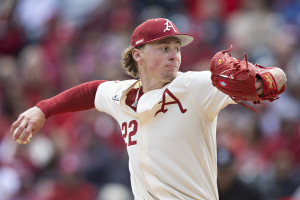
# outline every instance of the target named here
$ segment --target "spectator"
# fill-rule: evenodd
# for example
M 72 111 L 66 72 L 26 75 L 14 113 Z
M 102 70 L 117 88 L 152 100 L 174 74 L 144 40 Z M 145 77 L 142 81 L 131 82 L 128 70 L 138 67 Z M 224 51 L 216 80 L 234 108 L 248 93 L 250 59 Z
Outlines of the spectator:
M 243 182 L 239 179 L 235 164 L 235 159 L 229 150 L 228 149 L 219 147 L 218 150 L 217 156 L 218 174 L 218 179 L 217 184 L 218 182 L 219 196 L 220 200 L 263 200 L 262 196 L 258 190 Z
M 278 149 L 274 155 L 273 160 L 273 164 L 269 174 L 267 173 L 261 177 L 263 180 L 261 184 L 265 193 L 265 200 L 278 200 L 291 199 L 293 194 L 295 193 L 297 188 L 300 184 L 300 178 L 294 170 L 293 165 L 293 154 L 289 150 L 285 149 Z

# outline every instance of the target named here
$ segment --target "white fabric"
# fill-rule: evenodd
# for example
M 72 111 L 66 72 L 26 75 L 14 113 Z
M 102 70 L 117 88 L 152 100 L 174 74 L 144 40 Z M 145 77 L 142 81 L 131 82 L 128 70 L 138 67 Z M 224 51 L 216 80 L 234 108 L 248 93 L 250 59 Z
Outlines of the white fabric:
M 123 136 L 127 129 L 127 135 L 124 140 L 129 145 L 129 139 L 137 143 L 127 147 L 129 158 L 129 165 L 131 176 L 132 189 L 136 199 L 154 200 L 155 199 L 180 199 L 189 200 L 193 199 L 206 200 L 218 200 L 217 186 L 216 143 L 216 130 L 217 116 L 220 110 L 233 101 L 226 95 L 216 89 L 211 83 L 209 70 L 203 72 L 192 72 L 180 73 L 172 82 L 161 89 L 153 90 L 142 95 L 138 103 L 137 112 L 134 112 L 130 107 L 125 104 L 126 94 L 134 87 L 138 87 L 137 80 L 131 80 L 116 82 L 112 81 L 101 84 L 98 89 L 95 100 L 95 105 L 98 110 L 108 113 L 116 119 L 120 125 Z M 162 102 L 164 94 L 166 99 L 165 104 Z M 132 136 L 128 136 L 131 131 Z M 135 127 L 137 132 L 134 134 Z M 160 110 L 165 112 L 157 112 Z

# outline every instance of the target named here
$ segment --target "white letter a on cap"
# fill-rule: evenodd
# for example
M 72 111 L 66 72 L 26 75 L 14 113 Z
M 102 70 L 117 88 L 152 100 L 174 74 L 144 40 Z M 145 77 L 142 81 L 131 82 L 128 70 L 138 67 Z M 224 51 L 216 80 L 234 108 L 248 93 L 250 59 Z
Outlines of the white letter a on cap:
M 173 25 L 170 20 L 166 19 L 166 23 L 163 25 L 166 25 L 166 27 L 164 31 L 165 32 L 166 31 L 170 31 L 170 27 L 171 28 L 175 31 L 173 32 L 177 32 L 173 26 Z

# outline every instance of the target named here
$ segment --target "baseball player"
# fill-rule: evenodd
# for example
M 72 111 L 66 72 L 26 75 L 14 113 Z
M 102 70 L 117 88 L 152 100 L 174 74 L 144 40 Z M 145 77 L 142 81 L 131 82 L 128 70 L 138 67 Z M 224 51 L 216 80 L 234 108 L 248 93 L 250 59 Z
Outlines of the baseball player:
M 122 135 L 126 144 L 129 157 L 129 166 L 133 193 L 136 200 L 169 200 L 173 199 L 190 200 L 194 199 L 205 200 L 218 200 L 217 182 L 216 133 L 217 116 L 221 109 L 237 100 L 222 92 L 212 84 L 212 73 L 209 71 L 180 73 L 179 69 L 181 62 L 181 48 L 187 45 L 193 41 L 193 36 L 186 34 L 180 33 L 176 27 L 170 20 L 161 18 L 147 20 L 134 30 L 131 39 L 131 45 L 123 54 L 123 67 L 129 74 L 138 79 L 134 79 L 122 81 L 110 81 L 98 80 L 84 83 L 61 93 L 54 97 L 40 102 L 32 108 L 19 115 L 18 119 L 13 124 L 11 130 L 14 140 L 25 144 L 29 142 L 31 136 L 36 134 L 48 118 L 56 114 L 90 109 L 95 108 L 114 117 L 120 126 Z M 268 71 L 272 76 L 272 81 L 275 81 L 277 94 L 284 87 L 286 80 L 284 72 L 278 68 L 273 68 Z M 264 95 L 266 81 L 257 78 L 254 85 L 255 95 L 260 97 Z M 218 61 L 219 65 L 224 63 L 221 57 Z M 224 50 L 220 55 L 229 55 Z M 227 80 L 222 80 L 224 85 Z

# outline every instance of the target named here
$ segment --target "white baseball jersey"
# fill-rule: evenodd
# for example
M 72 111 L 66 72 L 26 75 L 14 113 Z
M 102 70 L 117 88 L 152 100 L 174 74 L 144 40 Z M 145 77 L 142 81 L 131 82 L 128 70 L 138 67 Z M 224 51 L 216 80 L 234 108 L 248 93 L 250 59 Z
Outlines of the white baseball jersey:
M 203 72 L 193 72 L 179 73 L 177 77 L 163 88 L 150 91 L 142 95 L 138 102 L 137 108 L 136 112 L 131 108 L 125 104 L 126 95 L 131 89 L 139 87 L 139 80 L 113 81 L 109 81 L 101 84 L 98 88 L 95 99 L 95 105 L 98 110 L 107 113 L 115 118 L 120 125 L 123 137 L 126 144 L 129 157 L 129 166 L 131 177 L 131 185 L 136 200 L 170 200 L 174 199 L 189 200 L 195 199 L 204 200 L 218 200 L 217 184 L 216 137 L 216 131 L 217 115 L 221 109 L 230 103 L 234 103 L 231 98 L 218 90 L 211 83 L 209 70 Z

